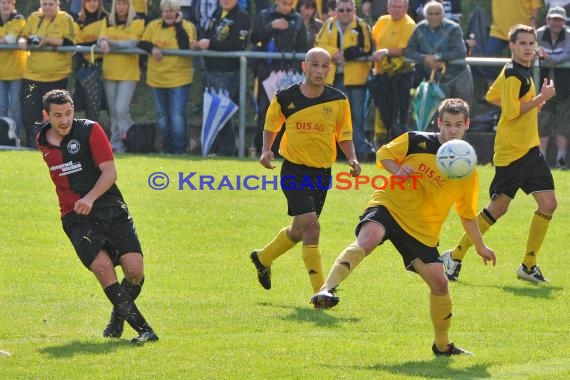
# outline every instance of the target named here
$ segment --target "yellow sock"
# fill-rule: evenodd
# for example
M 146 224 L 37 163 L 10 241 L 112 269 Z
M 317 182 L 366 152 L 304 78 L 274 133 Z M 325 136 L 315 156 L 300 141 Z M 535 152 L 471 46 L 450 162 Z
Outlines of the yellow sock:
M 270 243 L 268 243 L 258 255 L 259 260 L 264 266 L 269 267 L 273 262 L 276 259 L 281 255 L 296 245 L 296 242 L 294 242 L 288 237 L 287 231 L 288 227 L 284 227 L 275 237 Z
M 548 229 L 550 220 L 552 219 L 552 216 L 546 215 L 536 211 L 533 216 L 530 223 L 525 254 L 523 262 L 527 269 L 530 269 L 537 264 L 536 256 L 541 246 Z
M 336 260 L 327 278 L 323 288 L 328 289 L 336 288 L 344 279 L 346 279 L 351 272 L 364 258 L 365 254 L 364 250 L 355 243 L 353 243 L 343 250 Z
M 321 262 L 321 258 L 320 251 L 318 245 L 304 245 L 302 249 L 302 257 L 308 272 L 311 284 L 314 292 L 318 292 L 322 286 L 324 282 L 324 278 L 322 270 Z
M 435 334 L 435 339 L 434 343 L 439 351 L 446 351 L 449 343 L 448 332 L 450 327 L 452 314 L 452 302 L 451 297 L 449 294 L 441 296 L 430 294 L 430 314 Z
M 451 257 L 454 260 L 462 261 L 468 250 L 472 246 L 472 242 L 466 233 L 464 233 L 456 247 L 453 249 Z M 477 218 L 476 217 L 478 227 L 482 235 L 488 231 L 488 230 L 496 221 L 489 212 L 485 208 L 478 213 Z

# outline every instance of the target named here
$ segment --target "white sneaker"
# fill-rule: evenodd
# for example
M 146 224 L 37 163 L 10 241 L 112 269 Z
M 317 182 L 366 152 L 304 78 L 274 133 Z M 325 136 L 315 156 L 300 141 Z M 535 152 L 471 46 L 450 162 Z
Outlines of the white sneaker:
M 533 266 L 529 272 L 525 265 L 521 264 L 517 271 L 517 278 L 523 280 L 528 281 L 535 284 L 542 282 L 549 282 L 549 279 L 544 278 L 538 265 Z
M 460 261 L 454 260 L 451 258 L 452 250 L 446 250 L 441 256 L 443 262 L 445 267 L 445 273 L 449 281 L 458 281 L 459 274 L 461 270 L 462 265 Z

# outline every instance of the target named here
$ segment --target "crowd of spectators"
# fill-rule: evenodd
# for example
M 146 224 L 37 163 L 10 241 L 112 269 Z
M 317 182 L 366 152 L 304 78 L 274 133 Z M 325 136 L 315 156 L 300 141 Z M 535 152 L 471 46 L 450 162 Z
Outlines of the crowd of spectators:
M 135 122 L 130 113 L 130 105 L 138 82 L 144 77 L 151 88 L 159 122 L 163 152 L 182 154 L 188 152 L 188 121 L 186 107 L 191 91 L 203 91 L 192 86 L 194 72 L 200 73 L 200 84 L 226 91 L 235 103 L 238 99 L 238 59 L 209 59 L 162 55 L 162 49 L 233 51 L 248 49 L 275 52 L 304 52 L 317 45 L 329 51 L 333 58 L 333 67 L 327 82 L 346 93 L 351 104 L 355 146 L 360 160 L 372 159 L 374 150 L 386 140 L 417 127 L 410 115 L 410 90 L 434 73 L 446 96 L 462 98 L 471 103 L 474 98 L 473 76 L 469 65 L 448 64 L 453 60 L 464 59 L 478 43 L 486 42 L 477 48 L 488 57 L 505 57 L 506 33 L 513 24 L 520 23 L 537 27 L 546 24 L 539 32 L 539 59 L 551 66 L 570 60 L 566 11 L 570 11 L 570 0 L 488 0 L 492 12 L 489 37 L 483 40 L 461 29 L 466 17 L 460 0 L 327 0 L 254 0 L 160 0 L 159 14 L 153 14 L 148 0 L 40 0 L 36 10 L 27 15 L 19 13 L 17 0 L 0 0 L 0 44 L 17 44 L 21 50 L 0 50 L 0 117 L 13 117 L 23 146 L 34 147 L 34 124 L 41 121 L 41 95 L 54 88 L 67 88 L 72 82 L 75 104 L 90 119 L 99 119 L 100 110 L 108 111 L 110 122 L 107 130 L 115 152 L 124 152 L 126 133 Z M 260 153 L 264 118 L 271 96 L 261 84 L 276 71 L 300 72 L 299 61 L 283 59 L 258 59 L 248 61 L 255 75 L 257 130 L 251 144 Z M 77 77 L 80 67 L 94 64 L 102 68 L 102 96 L 99 102 Z M 235 128 L 231 120 L 222 128 L 213 150 L 220 155 L 231 156 L 237 153 Z M 55 50 L 24 52 L 30 46 L 59 46 L 64 45 L 98 46 L 104 54 L 97 55 L 68 53 Z M 564 164 L 568 136 L 554 128 L 540 127 L 544 150 L 549 137 L 557 137 L 559 152 L 556 162 Z M 541 125 L 553 123 L 552 112 L 562 115 L 570 108 L 565 92 L 561 90 L 556 109 L 541 118 Z M 147 51 L 149 55 L 107 54 L 118 49 L 136 47 Z M 483 72 L 489 84 L 495 78 L 498 68 L 488 67 Z M 565 78 L 565 69 L 550 69 L 541 74 Z M 374 133 L 368 130 L 368 113 L 374 114 Z

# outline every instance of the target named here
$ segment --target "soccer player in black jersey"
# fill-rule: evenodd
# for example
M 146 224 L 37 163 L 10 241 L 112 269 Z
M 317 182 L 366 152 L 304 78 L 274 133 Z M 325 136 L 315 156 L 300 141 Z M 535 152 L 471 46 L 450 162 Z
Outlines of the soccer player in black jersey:
M 322 210 L 331 181 L 331 167 L 336 159 L 336 146 L 337 142 L 347 158 L 353 177 L 360 174 L 360 165 L 356 158 L 352 137 L 352 128 L 350 106 L 347 98 L 342 92 L 324 84 L 331 65 L 331 55 L 323 48 L 313 48 L 307 52 L 305 60 L 301 66 L 307 78 L 303 82 L 277 93 L 271 102 L 266 116 L 262 151 L 260 162 L 264 167 L 272 170 L 275 166 L 270 162 L 275 158 L 271 148 L 277 134 L 285 123 L 285 129 L 278 153 L 285 158 L 281 168 L 282 189 L 288 204 L 288 214 L 293 217 L 291 225 L 282 228 L 275 238 L 262 249 L 251 252 L 251 258 L 257 269 L 259 282 L 266 290 L 271 288 L 271 263 L 302 240 L 302 255 L 313 290 L 316 291 L 322 286 L 324 279 L 322 271 L 319 244 L 320 227 L 318 218 Z
M 131 341 L 138 344 L 159 339 L 138 309 L 134 301 L 140 293 L 144 280 L 142 249 L 130 214 L 115 181 L 117 177 L 112 149 L 103 129 L 94 121 L 74 118 L 74 105 L 68 90 L 51 90 L 43 96 L 43 114 L 46 121 L 37 135 L 37 144 L 47 165 L 59 199 L 63 227 L 84 266 L 94 274 L 114 308 L 108 325 L 103 334 L 105 337 L 120 338 L 125 320 L 139 335 Z M 119 284 L 115 268 L 118 264 L 122 267 L 125 277 Z
M 537 255 L 544 239 L 557 204 L 553 177 L 547 162 L 539 148 L 538 119 L 537 113 L 543 105 L 555 95 L 554 81 L 545 78 L 540 92 L 537 96 L 530 69 L 536 48 L 536 31 L 532 27 L 519 24 L 512 27 L 509 33 L 509 44 L 512 54 L 512 62 L 508 62 L 489 90 L 486 96 L 487 101 L 501 107 L 501 116 L 498 123 L 494 146 L 494 156 L 495 174 L 489 189 L 490 203 L 476 216 L 481 233 L 485 233 L 500 218 L 505 214 L 519 189 L 528 194 L 532 194 L 537 205 L 530 222 L 523 259 L 516 272 L 519 279 L 533 283 L 548 282 L 537 264 Z M 463 258 L 472 244 L 468 236 L 463 235 L 455 248 L 447 251 L 442 255 L 446 268 L 446 273 L 449 279 L 454 281 L 458 280 Z

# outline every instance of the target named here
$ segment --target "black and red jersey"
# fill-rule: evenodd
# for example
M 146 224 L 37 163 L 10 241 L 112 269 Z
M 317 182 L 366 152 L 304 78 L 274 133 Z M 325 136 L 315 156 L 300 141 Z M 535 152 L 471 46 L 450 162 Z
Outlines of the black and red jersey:
M 47 143 L 46 132 L 52 126 L 49 122 L 43 125 L 37 137 L 38 146 L 49 169 L 51 178 L 55 185 L 60 205 L 61 217 L 73 211 L 75 203 L 89 192 L 95 185 L 101 174 L 100 164 L 114 159 L 110 143 L 103 129 L 96 122 L 82 119 L 74 119 L 70 133 L 64 137 L 59 147 Z M 113 184 L 105 193 L 94 202 L 93 207 L 97 208 L 115 206 L 124 204 L 124 200 L 117 186 Z

